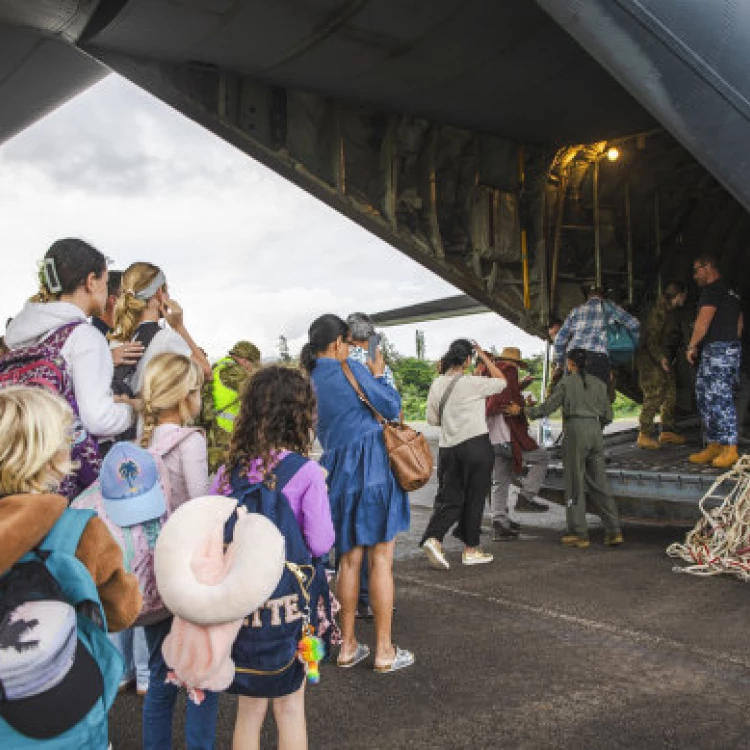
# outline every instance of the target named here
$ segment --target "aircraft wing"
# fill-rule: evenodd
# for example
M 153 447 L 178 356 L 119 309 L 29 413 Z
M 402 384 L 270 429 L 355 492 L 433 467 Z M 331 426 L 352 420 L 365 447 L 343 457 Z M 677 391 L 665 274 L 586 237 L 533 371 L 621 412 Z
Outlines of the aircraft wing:
M 379 326 L 386 327 L 440 319 L 492 312 L 489 308 L 468 295 L 458 295 L 381 312 L 372 315 L 373 322 Z
M 19 26 L 2 23 L 2 14 L 0 10 L 0 143 L 9 139 L 80 92 L 97 82 L 108 73 L 107 68 L 77 48 L 60 39 L 43 35 L 37 31 Z

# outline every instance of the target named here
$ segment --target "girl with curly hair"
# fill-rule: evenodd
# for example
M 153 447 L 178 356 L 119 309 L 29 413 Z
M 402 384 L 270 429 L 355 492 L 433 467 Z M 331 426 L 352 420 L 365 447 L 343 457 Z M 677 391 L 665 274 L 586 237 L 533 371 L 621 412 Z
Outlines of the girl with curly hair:
M 249 381 L 242 395 L 240 411 L 235 422 L 226 464 L 219 469 L 210 493 L 237 497 L 242 487 L 263 482 L 270 487 L 276 487 L 274 469 L 292 453 L 305 458 L 311 447 L 315 422 L 316 400 L 309 380 L 296 369 L 274 366 L 262 369 Z M 279 747 L 307 748 L 304 702 L 304 665 L 296 661 L 276 677 L 263 677 L 263 686 L 251 694 L 238 683 L 228 690 L 239 694 L 233 749 L 259 748 L 261 730 L 271 696 L 279 737 Z M 300 467 L 280 490 L 288 502 L 311 556 L 316 559 L 329 552 L 335 540 L 324 470 L 313 460 L 301 460 Z

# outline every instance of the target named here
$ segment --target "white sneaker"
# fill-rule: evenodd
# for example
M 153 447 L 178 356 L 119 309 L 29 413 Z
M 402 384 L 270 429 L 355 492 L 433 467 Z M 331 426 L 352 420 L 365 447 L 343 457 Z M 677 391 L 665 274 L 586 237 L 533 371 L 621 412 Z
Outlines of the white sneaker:
M 439 569 L 449 569 L 450 565 L 446 558 L 442 549 L 442 546 L 438 540 L 434 538 L 430 538 L 424 542 L 423 549 L 432 567 Z
M 494 558 L 492 554 L 484 552 L 484 551 L 478 548 L 470 552 L 464 551 L 462 554 L 462 563 L 465 565 L 477 565 L 492 562 Z

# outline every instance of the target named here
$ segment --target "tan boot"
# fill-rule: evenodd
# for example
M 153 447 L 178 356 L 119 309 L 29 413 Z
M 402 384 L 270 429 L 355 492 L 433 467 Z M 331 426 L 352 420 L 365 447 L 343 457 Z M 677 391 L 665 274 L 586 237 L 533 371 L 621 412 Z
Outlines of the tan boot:
M 686 438 L 683 436 L 671 431 L 662 431 L 659 438 L 659 442 L 662 444 L 666 444 L 681 445 L 685 444 Z
M 656 450 L 660 448 L 660 444 L 646 433 L 640 432 L 637 439 L 637 447 L 644 449 L 652 450 Z
M 712 462 L 722 451 L 722 446 L 717 443 L 709 443 L 707 447 L 701 452 L 690 455 L 688 460 L 692 463 L 697 464 L 707 464 Z
M 712 465 L 714 468 L 725 469 L 731 468 L 739 459 L 738 450 L 736 445 L 731 445 L 727 446 L 721 446 L 722 450 L 720 454 L 712 460 Z

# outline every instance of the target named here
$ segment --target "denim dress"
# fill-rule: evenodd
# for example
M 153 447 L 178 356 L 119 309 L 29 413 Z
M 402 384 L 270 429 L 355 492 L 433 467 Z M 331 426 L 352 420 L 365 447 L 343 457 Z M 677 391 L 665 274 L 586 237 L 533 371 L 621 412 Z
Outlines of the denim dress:
M 310 377 L 317 396 L 318 412 L 317 434 L 324 451 L 320 463 L 329 472 L 328 481 L 332 518 L 336 534 L 336 550 L 342 555 L 357 546 L 371 546 L 394 539 L 397 534 L 409 529 L 410 513 L 408 497 L 396 480 L 391 470 L 383 439 L 382 429 L 370 410 L 359 398 L 345 376 L 340 361 L 330 358 L 319 358 Z M 367 368 L 357 362 L 349 360 L 350 368 L 366 396 L 383 417 L 390 420 L 398 419 L 402 400 L 396 390 L 373 376 Z

